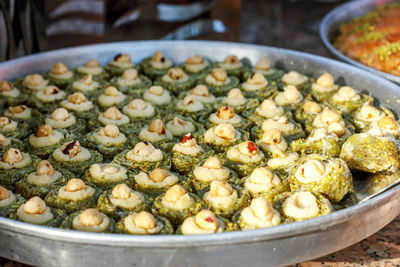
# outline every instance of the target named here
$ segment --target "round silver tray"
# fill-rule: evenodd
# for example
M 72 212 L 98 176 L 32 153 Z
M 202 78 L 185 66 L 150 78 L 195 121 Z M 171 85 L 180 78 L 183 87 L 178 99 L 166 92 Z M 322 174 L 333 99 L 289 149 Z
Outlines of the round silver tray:
M 337 32 L 340 25 L 362 15 L 375 8 L 379 5 L 383 5 L 395 2 L 398 2 L 398 0 L 355 0 L 341 5 L 337 7 L 331 11 L 325 16 L 321 22 L 319 30 L 321 40 L 325 46 L 332 54 L 332 55 L 341 60 L 378 75 L 397 83 L 400 84 L 400 77 L 387 73 L 378 70 L 367 66 L 346 56 L 334 47 L 331 42 Z
M 269 266 L 286 265 L 322 256 L 344 248 L 360 241 L 381 229 L 400 213 L 400 186 L 396 186 L 376 198 L 329 215 L 301 222 L 256 230 L 197 236 L 142 236 L 111 234 L 101 234 L 64 230 L 28 224 L 0 217 L 0 255 L 17 261 L 38 266 L 201 266 Z M 127 42 L 85 46 L 65 49 L 28 56 L 0 64 L 0 79 L 12 79 L 30 73 L 45 71 L 58 61 L 62 61 L 72 67 L 85 63 L 88 59 L 96 58 L 103 64 L 110 61 L 116 53 L 129 53 L 134 61 L 138 62 L 158 50 L 162 50 L 166 56 L 178 63 L 184 61 L 188 56 L 199 54 L 215 60 L 222 60 L 226 55 L 235 54 L 240 58 L 247 58 L 254 64 L 260 57 L 268 56 L 273 66 L 287 70 L 298 70 L 308 75 L 317 76 L 326 71 L 332 73 L 339 83 L 345 83 L 360 90 L 368 90 L 375 97 L 400 114 L 400 104 L 395 101 L 400 95 L 400 87 L 384 79 L 349 65 L 325 58 L 299 52 L 262 46 L 235 43 L 200 41 L 143 41 L 141 42 Z

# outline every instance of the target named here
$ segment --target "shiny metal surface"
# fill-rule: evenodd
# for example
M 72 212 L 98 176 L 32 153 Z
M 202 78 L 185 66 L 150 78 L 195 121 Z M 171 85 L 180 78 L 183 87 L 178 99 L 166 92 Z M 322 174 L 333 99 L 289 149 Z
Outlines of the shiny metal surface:
M 400 212 L 400 185 L 368 201 L 329 215 L 301 222 L 264 229 L 198 236 L 140 236 L 112 234 L 97 234 L 48 228 L 0 218 L 0 255 L 17 261 L 39 266 L 193 266 L 273 266 L 286 265 L 322 256 L 349 246 L 373 234 L 394 219 Z M 112 59 L 114 55 L 121 52 L 130 54 L 133 61 L 138 62 L 158 49 L 177 63 L 182 62 L 190 55 L 199 54 L 215 60 L 222 60 L 226 55 L 235 54 L 241 58 L 246 57 L 254 64 L 259 57 L 268 56 L 273 66 L 287 70 L 300 70 L 306 74 L 316 76 L 326 71 L 332 73 L 339 83 L 345 83 L 360 90 L 366 90 L 395 111 L 400 112 L 400 105 L 396 100 L 400 95 L 400 87 L 384 79 L 349 65 L 328 59 L 299 52 L 261 46 L 233 43 L 198 41 L 144 41 L 134 42 L 114 43 L 65 49 L 29 56 L 0 64 L 0 79 L 8 78 L 12 79 L 25 74 L 47 70 L 53 64 L 59 61 L 63 61 L 72 67 L 82 64 L 91 58 L 97 58 L 103 64 Z
M 394 82 L 400 84 L 400 77 L 374 69 L 358 62 L 346 56 L 339 51 L 332 45 L 331 41 L 336 33 L 338 28 L 342 23 L 350 21 L 355 18 L 361 16 L 367 12 L 373 9 L 377 6 L 395 2 L 398 2 L 398 0 L 356 0 L 341 5 L 334 9 L 326 15 L 321 22 L 319 31 L 320 33 L 320 37 L 325 46 L 336 58 L 383 77 Z

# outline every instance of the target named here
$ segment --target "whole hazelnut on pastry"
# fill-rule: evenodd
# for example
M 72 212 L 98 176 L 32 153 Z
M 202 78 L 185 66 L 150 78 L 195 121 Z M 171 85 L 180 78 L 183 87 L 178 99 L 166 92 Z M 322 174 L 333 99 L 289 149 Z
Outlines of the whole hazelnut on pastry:
M 108 124 L 100 130 L 100 134 L 105 136 L 114 138 L 119 136 L 120 134 L 119 128 L 116 125 L 112 124 Z
M 148 128 L 149 133 L 150 132 L 154 132 L 160 135 L 164 135 L 166 132 L 166 128 L 162 120 L 158 119 L 156 119 L 152 121 Z
M 24 84 L 26 86 L 37 86 L 43 83 L 44 81 L 43 76 L 39 74 L 30 74 L 32 75 L 27 75 L 24 79 L 23 85 Z
M 221 169 L 223 165 L 222 166 L 222 162 L 218 157 L 214 156 L 209 158 L 204 162 L 203 167 L 211 169 Z
M 89 75 L 85 75 L 80 81 L 82 83 L 89 86 L 93 83 L 93 78 L 91 74 L 87 74 Z
M 156 168 L 150 173 L 149 177 L 152 181 L 157 182 L 161 182 L 165 180 L 169 175 L 169 173 L 165 170 L 161 168 Z
M 226 106 L 219 108 L 217 111 L 217 115 L 220 119 L 227 120 L 231 119 L 235 116 L 235 112 L 234 109 L 228 106 Z
M 116 62 L 123 63 L 129 63 L 131 62 L 131 58 L 130 55 L 126 54 L 118 54 L 114 57 L 114 61 Z
M 69 180 L 65 188 L 66 191 L 70 192 L 74 192 L 87 189 L 86 188 L 86 186 L 82 179 L 72 178 L 74 179 Z
M 50 125 L 44 124 L 46 125 L 42 125 L 38 130 L 35 136 L 38 137 L 47 137 L 53 134 L 53 129 Z
M 69 114 L 67 110 L 64 108 L 56 108 L 58 109 L 54 110 L 50 116 L 51 118 L 52 119 L 56 121 L 64 121 L 68 119 L 69 118 Z
M 326 110 L 322 112 L 321 116 L 321 120 L 325 123 L 329 125 L 336 122 L 340 122 L 342 119 L 341 115 L 338 113 L 332 110 Z
M 228 78 L 228 76 L 225 70 L 221 68 L 213 68 L 211 72 L 211 76 L 215 78 L 214 79 L 221 82 L 225 82 Z
M 272 154 L 274 158 L 279 158 L 283 159 L 288 157 L 289 156 L 285 153 L 286 152 L 280 149 L 275 149 Z
M 137 213 L 133 219 L 136 226 L 143 229 L 153 229 L 155 226 L 156 228 L 156 220 L 154 216 L 150 213 L 145 211 L 140 211 L 142 212 Z
M 36 169 L 36 175 L 40 176 L 47 175 L 52 175 L 56 172 L 55 171 L 53 167 L 50 162 L 46 160 L 43 160 L 39 162 Z
M 68 70 L 68 68 L 66 64 L 61 62 L 54 64 L 51 71 L 52 74 L 59 75 L 66 73 Z
M 270 69 L 270 60 L 269 62 L 268 58 L 262 58 L 256 63 L 255 68 L 256 70 L 260 70 L 267 71 Z
M 185 64 L 186 63 L 188 65 L 195 65 L 202 64 L 204 61 L 203 57 L 202 57 L 198 55 L 195 55 L 190 57 L 186 60 Z
M 171 202 L 173 203 L 177 201 L 188 192 L 182 187 L 183 186 L 176 184 L 178 185 L 174 185 L 168 189 L 165 193 L 164 198 L 167 202 Z
M 147 105 L 147 104 L 144 100 L 140 99 L 135 99 L 131 101 L 128 106 L 130 109 L 141 110 L 142 110 L 146 109 Z
M 9 198 L 10 194 L 10 193 L 7 189 L 2 186 L 0 186 L 0 201 L 1 201 L 5 199 Z
M 119 96 L 120 93 L 118 89 L 114 86 L 110 85 L 111 86 L 107 86 L 107 88 L 105 90 L 104 94 L 107 96 Z
M 161 51 L 157 50 L 154 54 L 152 58 L 152 61 L 155 62 L 164 62 L 165 60 L 163 53 Z
M 380 111 L 376 108 L 372 106 L 369 105 L 365 105 L 361 107 L 360 113 L 363 118 L 369 119 L 378 118 L 380 115 Z
M 108 119 L 113 120 L 120 120 L 122 117 L 122 115 L 118 108 L 114 107 L 110 107 L 110 108 L 103 112 L 103 116 Z
M 239 152 L 245 155 L 251 156 L 256 154 L 258 151 L 258 149 L 254 143 L 250 141 L 246 141 L 239 144 L 238 147 Z
M 69 142 L 63 145 L 61 149 L 62 153 L 69 156 L 70 158 L 74 157 L 80 153 L 81 149 L 79 141 L 75 140 L 70 142 Z
M 341 137 L 345 135 L 346 131 L 345 127 L 343 126 L 339 123 L 333 123 L 328 126 L 328 132 L 334 133 L 336 136 Z
M 149 93 L 153 95 L 160 96 L 162 96 L 164 93 L 164 89 L 160 86 L 151 86 L 148 90 Z
M 210 95 L 209 90 L 206 86 L 202 85 L 197 85 L 197 86 L 193 88 L 190 92 L 190 94 L 198 96 L 202 96 L 206 97 Z
M 228 64 L 235 64 L 239 63 L 239 60 L 237 56 L 233 55 L 231 55 L 227 56 L 224 60 L 223 63 Z
M 218 181 L 212 181 L 210 185 L 210 192 L 212 196 L 217 197 L 228 196 L 232 195 L 233 191 L 233 189 L 231 185 L 225 181 L 220 181 L 216 180 Z
M 44 95 L 48 96 L 56 94 L 60 92 L 60 89 L 55 86 L 47 86 L 43 91 Z
M 279 130 L 275 129 L 270 129 L 272 130 L 268 130 L 263 133 L 261 141 L 266 144 L 271 145 L 276 145 L 280 143 L 282 138 L 281 132 Z
M 42 214 L 44 213 L 46 209 L 46 205 L 44 201 L 39 197 L 37 196 L 33 196 L 35 197 L 30 198 L 24 205 L 23 209 L 25 213 L 30 214 Z
M 185 74 L 183 70 L 180 68 L 172 68 L 168 70 L 168 76 L 173 80 L 179 80 L 183 78 Z
M 122 79 L 132 81 L 137 79 L 138 77 L 138 71 L 136 69 L 132 68 L 128 69 L 126 69 L 123 73 L 122 75 Z
M 101 214 L 98 210 L 93 208 L 90 208 L 85 210 L 79 215 L 79 223 L 84 226 L 89 227 L 97 226 L 103 223 L 103 218 Z
M 223 123 L 218 125 L 214 128 L 214 134 L 217 136 L 226 140 L 230 140 L 234 138 L 235 136 L 235 131 L 234 127 L 230 124 L 227 124 Z
M 185 97 L 182 101 L 182 105 L 184 106 L 188 106 L 195 103 L 195 100 L 193 96 L 189 95 Z
M 9 148 L 3 155 L 2 157 L 2 161 L 11 165 L 21 162 L 24 158 L 23 154 L 17 149 L 13 148 Z
M 119 184 L 115 186 L 112 191 L 112 196 L 113 198 L 122 199 L 128 199 L 131 195 L 131 188 L 125 184 Z
M 10 82 L 5 80 L 1 80 L 3 81 L 0 81 L 0 93 L 3 92 L 12 91 L 14 88 L 13 84 Z
M 68 97 L 68 101 L 74 104 L 80 104 L 86 102 L 86 98 L 82 93 L 78 92 L 77 92 L 73 94 Z
M 323 163 L 321 161 L 317 160 L 309 160 L 299 167 L 301 171 L 301 174 L 307 179 L 313 180 L 317 179 L 323 175 L 325 171 L 325 167 Z
M 265 79 L 264 75 L 258 72 L 257 72 L 255 73 L 254 73 L 248 78 L 247 83 L 251 84 L 255 84 L 259 85 L 260 84 L 264 84 L 266 80 Z
M 290 101 L 294 101 L 302 97 L 300 93 L 296 87 L 292 85 L 287 85 L 289 86 L 286 86 L 284 91 L 283 93 L 283 97 L 288 100 Z
M 8 110 L 10 113 L 16 115 L 14 114 L 19 114 L 24 112 L 27 108 L 27 106 L 23 105 L 20 105 L 16 106 L 12 106 L 11 108 L 11 105 L 8 109 Z
M 338 90 L 338 94 L 341 96 L 346 99 L 350 99 L 354 97 L 355 95 L 356 97 L 356 93 L 355 91 L 352 87 L 348 86 L 344 86 L 342 87 Z
M 240 89 L 236 88 L 231 89 L 228 93 L 228 98 L 244 98 L 243 94 Z
M 100 64 L 97 60 L 93 59 L 90 59 L 92 60 L 87 61 L 85 65 L 86 68 L 96 68 L 100 66 Z
M 317 103 L 313 101 L 308 101 L 303 104 L 303 110 L 310 113 L 320 113 L 321 111 L 321 106 Z
M 317 84 L 323 87 L 328 88 L 334 85 L 334 79 L 332 75 L 328 73 L 325 73 L 319 77 L 316 81 Z
M 201 210 L 195 217 L 195 222 L 200 228 L 210 230 L 214 232 L 217 231 L 218 227 L 218 223 L 217 219 L 215 215 L 212 211 L 208 210 Z

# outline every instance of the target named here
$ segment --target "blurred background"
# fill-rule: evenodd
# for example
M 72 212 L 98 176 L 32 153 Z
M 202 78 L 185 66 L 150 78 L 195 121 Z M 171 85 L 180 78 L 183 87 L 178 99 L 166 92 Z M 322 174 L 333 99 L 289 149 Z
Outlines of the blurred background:
M 32 53 L 65 47 L 88 44 L 107 42 L 133 40 L 162 39 L 198 39 L 236 41 L 269 45 L 294 49 L 315 53 L 323 55 L 328 54 L 322 45 L 315 45 L 319 42 L 318 31 L 318 25 L 323 16 L 334 7 L 345 1 L 335 0 L 152 0 L 0 0 L 1 7 L 0 14 L 0 62 L 5 60 Z

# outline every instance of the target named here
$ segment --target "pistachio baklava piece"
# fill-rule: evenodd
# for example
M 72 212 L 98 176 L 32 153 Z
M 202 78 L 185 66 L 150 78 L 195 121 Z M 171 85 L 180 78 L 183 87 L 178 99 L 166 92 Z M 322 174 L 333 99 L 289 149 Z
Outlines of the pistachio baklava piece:
M 14 106 L 18 105 L 23 104 L 27 101 L 28 97 L 28 95 L 17 88 L 10 82 L 5 80 L 1 80 L 0 83 L 0 108 L 3 107 L 3 109 L 6 105 L 10 106 Z
M 144 210 L 148 211 L 151 207 L 151 200 L 144 194 L 140 192 L 132 190 L 126 183 L 122 183 L 116 185 L 112 188 L 103 192 L 99 197 L 97 203 L 97 209 L 100 211 L 117 220 L 128 215 L 132 212 L 139 212 Z
M 99 151 L 103 155 L 104 159 L 108 159 L 112 160 L 115 156 L 127 149 L 129 145 L 129 141 L 125 134 L 121 132 L 117 126 L 113 124 L 109 124 L 105 126 L 87 134 L 84 142 L 87 147 Z
M 210 114 L 210 115 L 206 121 L 205 126 L 206 124 L 206 128 L 210 128 L 216 126 L 220 124 L 232 124 L 235 128 L 239 128 L 245 130 L 249 128 L 251 126 L 249 122 L 245 119 L 240 116 L 241 115 L 236 114 L 234 108 L 227 106 L 222 106 L 214 113 Z
M 308 191 L 322 194 L 333 203 L 338 203 L 352 189 L 353 183 L 352 175 L 345 161 L 341 159 L 316 154 L 312 154 L 302 158 L 298 167 L 294 169 L 291 176 L 289 177 L 290 187 L 292 191 Z
M 0 184 L 8 188 L 13 189 L 16 182 L 23 178 L 27 174 L 34 171 L 36 165 L 39 161 L 38 157 L 25 152 L 21 152 L 20 150 L 14 148 L 10 148 L 4 152 L 1 156 L 0 165 Z
M 155 198 L 152 209 L 154 214 L 167 218 L 172 224 L 177 226 L 183 222 L 186 217 L 192 216 L 196 214 L 201 211 L 204 206 L 203 200 L 197 196 L 187 191 L 185 188 L 178 184 L 177 184 L 170 187 L 164 194 L 159 196 Z
M 363 132 L 367 132 L 371 130 L 378 130 L 382 131 L 384 135 L 391 135 L 395 137 L 397 139 L 399 138 L 400 134 L 399 122 L 397 121 L 393 118 L 387 115 L 383 116 L 380 120 L 376 122 L 372 122 L 369 126 L 363 129 Z
M 79 92 L 85 95 L 88 99 L 92 99 L 97 97 L 99 94 L 101 86 L 101 82 L 94 80 L 92 75 L 90 74 L 89 74 L 84 76 L 80 79 L 73 82 L 67 89 L 68 91 L 72 93 Z
M 325 102 L 329 101 L 338 90 L 339 86 L 334 83 L 334 79 L 332 75 L 328 73 L 325 73 L 318 77 L 318 78 L 311 86 L 311 94 L 317 101 L 321 102 Z
M 141 99 L 133 99 L 128 105 L 124 106 L 122 110 L 125 115 L 126 115 L 130 118 L 131 122 L 136 124 L 138 128 L 149 122 L 150 120 L 156 116 L 157 112 L 151 103 L 145 101 Z
M 139 133 L 138 137 L 141 141 L 145 142 L 149 142 L 155 144 L 162 144 L 170 141 L 174 138 L 173 137 L 172 133 L 166 128 L 162 120 L 158 119 L 154 119 L 150 124 L 143 127 Z
M 161 51 L 156 51 L 153 55 L 152 57 L 145 58 L 140 64 L 141 67 L 144 73 L 149 77 L 154 80 L 161 77 L 166 74 L 171 67 L 173 67 L 173 65 L 172 61 L 165 57 Z
M 118 76 L 122 75 L 124 71 L 128 69 L 135 68 L 136 66 L 131 60 L 131 59 L 130 55 L 120 53 L 116 55 L 115 56 L 112 61 L 108 62 L 104 69 L 112 76 Z
M 75 70 L 77 77 L 83 78 L 85 76 L 90 74 L 97 81 L 104 81 L 108 79 L 109 79 L 110 74 L 106 73 L 104 69 L 97 60 L 93 59 L 89 59 L 85 64 L 78 67 Z
M 301 91 L 306 92 L 310 89 L 310 80 L 307 76 L 296 71 L 290 71 L 286 73 L 281 77 L 281 83 L 280 87 L 282 88 L 288 85 L 292 85 L 296 87 L 297 89 Z
M 357 93 L 353 87 L 347 86 L 342 86 L 329 100 L 329 104 L 334 107 L 345 115 L 348 115 L 354 111 L 360 108 L 365 104 L 372 104 L 374 99 L 370 95 L 362 94 Z
M 238 77 L 242 77 L 244 73 L 248 71 L 249 67 L 242 59 L 242 61 L 235 55 L 230 55 L 226 57 L 225 57 L 223 61 L 219 62 L 216 62 L 212 65 L 216 68 L 220 68 L 224 69 L 227 73 L 229 75 L 230 75 Z
M 94 120 L 97 116 L 98 112 L 97 108 L 93 105 L 93 102 L 87 99 L 84 94 L 80 93 L 79 91 L 68 96 L 69 97 L 65 100 L 61 101 L 60 106 L 68 110 L 68 111 L 73 113 L 76 117 L 81 118 L 82 118 L 89 121 Z
M 157 85 L 159 85 L 165 88 L 174 94 L 177 95 L 182 92 L 188 90 L 193 87 L 194 81 L 192 77 L 184 72 L 181 68 L 170 68 L 166 74 L 165 74 L 154 83 Z
M 88 184 L 92 186 L 103 190 L 112 188 L 116 185 L 121 183 L 129 179 L 129 176 L 132 176 L 132 174 L 128 172 L 127 168 L 114 163 L 97 163 L 90 166 L 89 170 L 87 171 L 83 177 L 83 180 Z
M 397 147 L 397 142 L 393 136 L 384 134 L 382 130 L 378 129 L 372 129 L 366 133 L 353 134 L 353 135 L 349 137 L 343 145 L 341 151 L 340 158 L 344 160 L 351 170 L 362 171 L 372 173 L 380 172 L 385 170 L 394 171 L 399 167 L 399 159 Z
M 69 229 L 86 232 L 103 233 L 113 233 L 115 228 L 115 221 L 109 217 L 105 214 L 94 208 L 87 208 L 89 209 L 82 210 L 75 212 L 67 217 L 62 223 L 60 227 L 65 229 Z
M 36 170 L 26 174 L 23 179 L 19 180 L 16 184 L 16 192 L 20 194 L 27 199 L 28 199 L 34 196 L 38 196 L 44 199 L 49 192 L 67 183 L 67 181 L 73 178 L 73 174 L 66 170 L 62 169 L 54 169 L 50 162 L 46 160 L 42 160 L 36 165 Z
M 4 186 L 0 186 L 0 217 L 6 217 L 14 219 L 16 218 L 16 212 L 19 207 L 25 202 L 24 198 L 18 194 L 14 194 L 11 190 L 7 190 Z
M 286 151 L 288 147 L 288 144 L 284 137 L 282 136 L 281 131 L 280 131 L 276 129 L 271 129 L 264 132 L 261 139 L 257 140 L 256 139 L 256 144 L 261 148 L 266 155 L 271 156 L 273 152 L 277 149 L 281 149 L 282 151 Z
M 43 79 L 45 78 L 41 75 L 36 73 L 37 74 L 31 74 L 24 77 L 21 81 L 17 80 L 17 83 L 25 93 L 29 94 L 28 95 L 44 89 L 49 85 L 49 80 Z
M 208 115 L 210 111 L 209 107 L 205 105 L 194 97 L 192 95 L 188 95 L 181 100 L 178 100 L 177 103 L 172 104 L 175 111 L 177 113 L 181 116 L 190 118 L 194 120 L 195 121 L 200 122 L 202 121 L 204 117 Z
M 213 68 L 209 74 L 204 78 L 204 80 L 199 81 L 198 84 L 202 84 L 208 87 L 211 92 L 216 96 L 226 96 L 230 89 L 238 87 L 239 83 L 240 82 L 238 78 L 234 76 L 228 76 L 227 72 L 224 69 L 220 68 Z
M 25 148 L 25 146 L 24 142 L 19 139 L 12 137 L 8 137 L 0 133 L 0 154 L 2 154 L 10 148 L 16 148 L 22 150 L 26 149 Z
M 65 99 L 66 95 L 64 91 L 60 90 L 58 87 L 54 86 L 47 86 L 42 90 L 38 91 L 33 94 L 32 95 L 29 100 L 29 104 L 43 113 L 49 113 L 59 107 L 61 102 Z
M 191 133 L 194 137 L 198 138 L 202 135 L 203 135 L 205 131 L 204 126 L 200 123 L 196 122 L 189 118 L 178 116 L 173 115 L 172 119 L 166 123 L 166 129 L 170 131 L 174 137 L 179 138 L 184 135 Z
M 29 126 L 26 122 L 13 120 L 7 117 L 1 115 L 0 120 L 0 133 L 4 135 L 4 136 L 11 137 L 19 139 L 22 139 L 26 137 L 29 133 Z
M 362 131 L 367 128 L 372 123 L 377 122 L 383 118 L 386 115 L 385 112 L 380 109 L 369 104 L 365 104 L 353 112 L 352 117 L 352 122 L 355 126 L 357 131 Z
M 133 96 L 137 97 L 137 96 L 141 95 L 141 93 L 152 85 L 152 81 L 147 77 L 145 75 L 139 74 L 137 70 L 133 68 L 130 68 L 125 70 L 120 77 L 114 77 L 110 82 L 124 93 Z
M 75 140 L 65 143 L 61 146 L 53 151 L 48 160 L 58 169 L 59 168 L 66 169 L 79 176 L 82 176 L 89 167 L 93 164 L 102 162 L 103 158 L 101 154 L 94 150 L 90 150 L 80 145 L 79 141 Z
M 170 187 L 180 182 L 181 178 L 176 174 L 166 169 L 162 168 L 156 168 L 149 172 L 141 172 L 134 176 L 135 184 L 135 188 L 140 191 L 150 196 L 155 196 L 163 194 Z
M 123 93 L 118 90 L 115 86 L 109 85 L 104 90 L 98 97 L 97 99 L 97 103 L 101 110 L 104 110 L 110 107 L 114 106 L 118 108 L 118 109 L 122 109 L 123 107 L 129 103 L 129 97 Z
M 155 106 L 160 107 L 164 107 L 170 104 L 172 100 L 172 98 L 170 92 L 162 87 L 163 86 L 151 86 L 150 88 L 143 92 L 143 99 L 148 102 Z
M 200 143 L 204 143 L 206 145 L 210 147 L 217 152 L 225 152 L 231 147 L 241 142 L 245 141 L 249 139 L 249 133 L 245 131 L 239 129 L 235 129 L 233 125 L 223 123 L 209 129 L 204 133 L 204 137 L 200 138 Z
M 261 101 L 269 97 L 278 90 L 277 89 L 277 88 L 272 85 L 268 84 L 268 82 L 266 78 L 260 73 L 256 72 L 249 76 L 247 80 L 240 85 L 240 88 L 245 96 L 248 98 L 256 98 L 260 101 Z
M 249 192 L 252 197 L 259 197 L 259 196 L 263 197 L 269 201 L 273 202 L 275 196 L 279 194 L 290 190 L 289 185 L 287 181 L 283 180 L 266 167 L 259 167 L 254 169 L 252 173 L 248 176 L 243 178 L 242 181 L 243 187 Z
M 49 155 L 53 153 L 54 150 L 62 144 L 65 140 L 65 136 L 63 132 L 54 129 L 49 125 L 45 124 L 40 126 L 38 130 L 35 134 L 31 134 L 28 139 L 28 143 L 27 148 L 31 153 L 41 158 L 48 158 Z
M 117 222 L 116 227 L 116 232 L 121 233 L 137 235 L 164 235 L 173 234 L 174 232 L 173 226 L 171 224 L 167 219 L 160 216 L 155 216 L 151 213 L 146 211 L 139 212 L 134 212 L 123 218 Z
M 10 106 L 3 112 L 4 116 L 21 123 L 27 123 L 29 127 L 34 128 L 34 129 L 40 125 L 41 125 L 43 118 L 43 117 L 39 110 L 33 109 L 25 105 L 18 105 L 16 106 Z
M 227 105 L 234 108 L 235 112 L 239 113 L 240 114 L 244 113 L 247 111 L 253 110 L 259 106 L 259 102 L 257 98 L 246 98 L 243 94 L 241 90 L 237 88 L 232 88 L 228 93 L 226 97 L 225 96 L 220 98 L 222 105 Z
M 267 119 L 271 119 L 275 117 L 280 117 L 285 115 L 290 118 L 290 112 L 285 112 L 284 108 L 280 106 L 277 105 L 273 100 L 269 99 L 265 99 L 262 103 L 253 110 L 248 110 L 244 111 L 243 115 L 249 119 L 249 121 L 255 124 L 260 125 Z
M 303 191 L 299 192 L 286 192 L 279 195 L 275 197 L 274 204 L 274 208 L 285 218 L 284 222 L 287 223 L 301 221 L 329 214 L 334 211 L 332 206 L 328 199 L 322 195 L 317 193 L 313 193 L 308 191 Z
M 180 66 L 183 70 L 192 76 L 192 77 L 195 81 L 199 80 L 204 79 L 206 75 L 210 72 L 211 68 L 211 64 L 209 60 L 199 55 L 195 55 L 186 59 L 185 63 Z
M 347 138 L 355 129 L 354 126 L 350 122 L 343 118 L 343 116 L 337 111 L 333 109 L 326 107 L 315 117 L 313 121 L 307 121 L 305 124 L 305 131 L 310 134 L 313 129 L 324 128 L 326 129 L 334 127 L 334 128 L 338 128 L 339 127 L 334 125 L 339 125 L 343 128 L 345 129 L 346 133 L 345 134 Z
M 251 133 L 253 137 L 257 139 L 261 139 L 263 134 L 264 133 L 270 130 L 275 129 L 280 131 L 282 136 L 284 137 L 286 141 L 290 142 L 297 139 L 301 138 L 305 136 L 305 134 L 301 125 L 290 119 L 286 116 L 277 116 L 272 118 L 264 120 L 261 126 L 256 126 L 252 128 Z
M 50 191 L 47 195 L 44 201 L 49 206 L 66 211 L 69 214 L 81 210 L 88 208 L 92 208 L 96 206 L 98 195 L 101 193 L 94 188 L 90 186 L 85 184 L 83 180 L 75 178 L 71 179 L 64 185 L 55 190 Z
M 186 174 L 190 172 L 200 161 L 207 158 L 213 154 L 213 150 L 203 145 L 197 143 L 196 139 L 191 133 L 184 135 L 181 141 L 173 146 L 171 151 L 172 157 L 172 168 L 173 170 L 182 174 Z
M 183 223 L 179 226 L 176 232 L 177 234 L 188 235 L 213 234 L 232 231 L 239 230 L 237 225 L 220 216 L 216 216 L 213 212 L 209 210 L 203 209 L 198 213 L 194 216 L 189 217 L 185 219 Z
M 34 196 L 28 200 L 17 209 L 16 216 L 19 220 L 28 223 L 53 227 L 59 227 L 63 221 L 66 216 L 65 212 L 61 209 L 57 209 L 48 207 L 44 201 L 38 196 Z
M 226 181 L 233 185 L 237 185 L 240 181 L 235 172 L 228 168 L 224 166 L 222 160 L 217 156 L 212 156 L 201 162 L 195 167 L 194 167 L 193 171 L 188 174 L 192 186 L 198 195 L 202 195 L 209 190 L 210 183 L 214 181 Z
M 262 197 L 257 197 L 252 200 L 250 205 L 242 210 L 238 218 L 238 224 L 241 230 L 252 230 L 262 228 L 272 227 L 281 224 L 282 220 L 280 213 L 274 209 L 270 201 Z
M 45 118 L 45 124 L 53 128 L 54 131 L 59 131 L 64 133 L 66 139 L 72 138 L 76 139 L 80 139 L 86 132 L 87 127 L 86 126 L 86 122 L 84 119 L 75 117 L 75 114 L 69 113 L 66 109 L 62 108 L 56 108 L 50 115 Z
M 52 84 L 63 90 L 73 83 L 74 79 L 74 73 L 70 70 L 69 70 L 67 65 L 66 64 L 62 62 L 57 62 L 59 63 L 54 64 L 49 72 L 47 72 L 43 75 L 50 81 L 50 84 Z
M 226 166 L 230 168 L 236 172 L 240 177 L 249 176 L 255 168 L 261 166 L 265 161 L 264 153 L 256 146 L 254 142 L 250 141 L 245 141 L 228 149 L 226 153 Z

